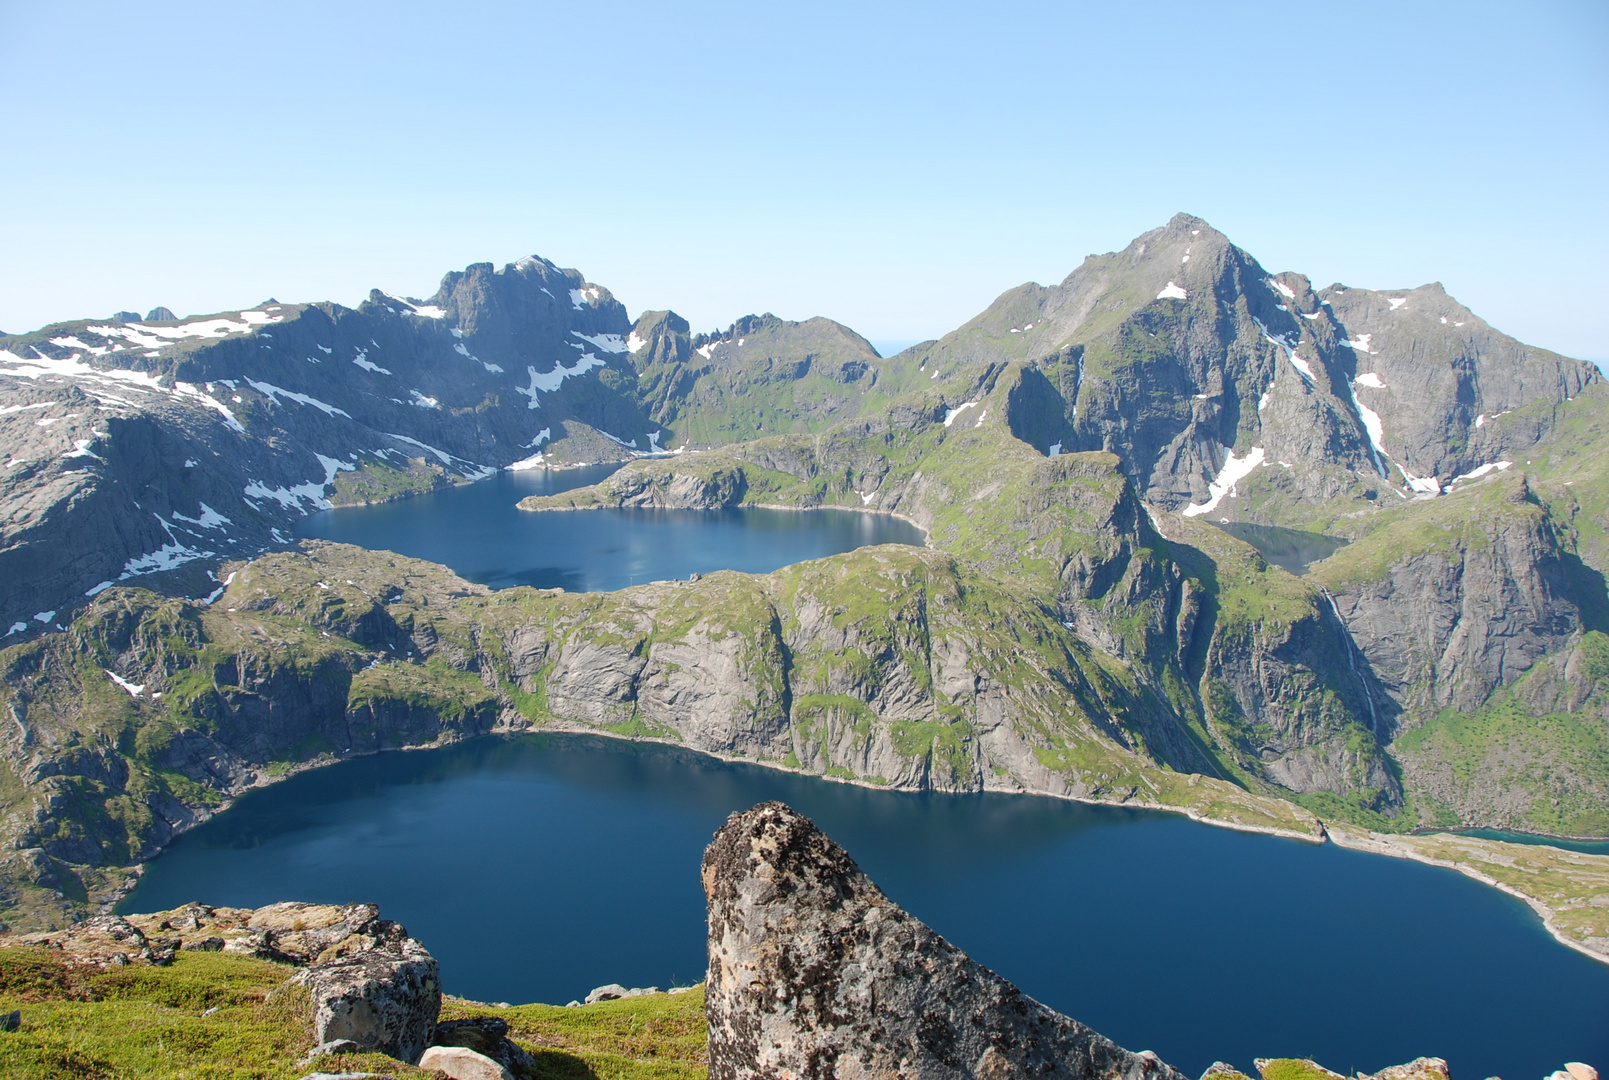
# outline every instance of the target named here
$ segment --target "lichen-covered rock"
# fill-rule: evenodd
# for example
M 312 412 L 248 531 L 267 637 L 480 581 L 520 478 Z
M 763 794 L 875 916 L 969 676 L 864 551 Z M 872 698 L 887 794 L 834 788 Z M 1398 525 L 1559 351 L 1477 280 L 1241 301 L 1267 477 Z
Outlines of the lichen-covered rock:
M 709 915 L 707 1005 L 711 1080 L 766 1077 L 815 1078 L 883 1077 L 1000 1080 L 1022 1077 L 1182 1080 L 1181 1074 L 1150 1053 L 1130 1053 L 1085 1026 L 1042 1005 L 966 955 L 885 897 L 844 851 L 799 813 L 775 801 L 732 816 L 707 848 L 701 868 Z
M 78 963 L 102 968 L 133 963 L 166 964 L 179 951 L 221 951 L 300 966 L 368 948 L 401 929 L 381 919 L 374 904 L 327 905 L 285 901 L 258 909 L 217 908 L 197 903 L 158 913 L 96 916 L 57 931 L 0 936 L 0 944 L 56 948 Z
M 439 965 L 421 943 L 408 937 L 400 925 L 383 921 L 378 926 L 382 933 L 363 947 L 325 959 L 298 972 L 294 979 L 310 991 L 314 1042 L 320 1044 L 344 1039 L 353 1041 L 365 1050 L 377 1051 L 410 1063 L 416 1062 L 430 1043 L 441 1007 Z

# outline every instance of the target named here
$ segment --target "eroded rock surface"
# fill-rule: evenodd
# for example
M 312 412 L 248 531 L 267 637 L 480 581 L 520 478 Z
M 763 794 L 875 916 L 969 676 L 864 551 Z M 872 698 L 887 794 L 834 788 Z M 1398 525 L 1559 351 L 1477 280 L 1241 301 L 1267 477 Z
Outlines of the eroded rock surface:
M 383 934 L 367 947 L 329 957 L 298 972 L 293 981 L 308 987 L 312 1000 L 313 1035 L 316 1044 L 349 1039 L 366 1050 L 374 1050 L 410 1063 L 418 1061 L 432 1039 L 441 1005 L 439 965 L 427 950 L 395 923 L 382 922 Z
M 757 1077 L 824 1078 L 881 1077 L 1001 1080 L 1020 1077 L 1176 1080 L 1182 1075 L 1149 1052 L 1132 1054 L 1079 1023 L 1033 1000 L 894 904 L 860 871 L 848 854 L 803 816 L 774 801 L 730 817 L 704 854 L 702 874 L 709 915 L 707 1007 L 711 1080 Z

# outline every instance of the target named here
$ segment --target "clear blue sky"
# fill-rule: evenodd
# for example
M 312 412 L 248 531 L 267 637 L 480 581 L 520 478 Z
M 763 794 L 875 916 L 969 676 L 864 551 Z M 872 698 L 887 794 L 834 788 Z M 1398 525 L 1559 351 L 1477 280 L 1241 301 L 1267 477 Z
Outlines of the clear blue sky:
M 538 252 L 607 286 L 632 310 L 672 306 L 702 330 L 765 309 L 792 319 L 827 314 L 877 339 L 916 339 L 946 332 L 1022 280 L 1060 281 L 1087 253 L 1114 249 L 1182 209 L 1205 217 L 1270 267 L 1381 289 L 1438 280 L 1481 315 L 1522 339 L 1578 356 L 1608 359 L 1609 3 L 896 4 L 351 2 L 97 3 L 0 0 L 0 328 L 15 332 L 55 320 L 165 304 L 184 315 L 266 299 L 359 301 L 370 287 L 428 296 L 445 270 Z

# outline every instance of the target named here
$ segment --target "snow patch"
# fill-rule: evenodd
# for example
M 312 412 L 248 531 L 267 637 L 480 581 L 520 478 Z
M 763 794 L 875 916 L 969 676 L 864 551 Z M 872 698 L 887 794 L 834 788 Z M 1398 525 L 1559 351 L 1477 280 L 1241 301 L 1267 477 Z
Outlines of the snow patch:
M 1353 380 L 1355 384 L 1377 389 L 1386 389 L 1386 384 L 1377 373 L 1371 371 L 1359 375 Z
M 183 521 L 202 528 L 220 528 L 225 525 L 231 525 L 232 521 L 217 512 L 203 502 L 200 506 L 200 517 L 192 518 L 174 510 L 172 517 L 177 521 Z
M 103 458 L 89 449 L 94 441 L 93 439 L 74 440 L 74 449 L 64 454 L 63 459 L 83 457 L 89 457 L 104 462 Z
M 1406 297 L 1399 298 L 1388 298 L 1389 305 L 1389 310 L 1395 311 L 1401 307 L 1406 303 Z
M 1294 299 L 1295 295 L 1294 291 L 1283 283 L 1273 278 L 1264 279 L 1270 287 L 1288 299 Z
M 1474 427 L 1479 428 L 1484 426 L 1486 419 L 1486 414 L 1483 413 L 1478 415 Z
M 1253 320 L 1266 339 L 1280 347 L 1285 353 L 1292 364 L 1310 385 L 1316 381 L 1312 368 L 1306 360 L 1298 356 L 1296 352 L 1296 347 L 1288 343 L 1283 336 L 1277 336 L 1271 333 L 1261 321 L 1254 316 Z
M 411 389 L 410 394 L 412 404 L 418 407 L 440 410 L 440 404 L 438 399 L 425 395 L 416 389 Z
M 288 509 L 300 509 L 303 501 L 310 503 L 313 509 L 328 509 L 332 506 L 324 496 L 324 489 L 333 482 L 335 475 L 340 471 L 352 471 L 356 469 L 356 465 L 319 454 L 314 454 L 326 471 L 322 481 L 315 480 L 291 487 L 268 488 L 261 480 L 251 480 L 242 491 L 246 498 L 262 500 L 272 499 Z
M 605 362 L 592 353 L 583 353 L 571 368 L 559 363 L 549 372 L 539 374 L 533 366 L 528 366 L 530 381 L 529 386 L 516 388 L 517 392 L 528 397 L 530 401 L 529 409 L 541 408 L 539 392 L 556 392 L 566 379 L 578 376 L 597 367 L 605 366 Z
M 1355 410 L 1367 434 L 1378 475 L 1384 478 L 1389 478 L 1389 472 L 1384 463 L 1384 459 L 1389 456 L 1384 449 L 1383 440 L 1383 423 L 1379 414 L 1362 403 L 1356 393 L 1355 385 L 1349 384 L 1348 389 Z
M 1048 449 L 1047 456 L 1053 458 L 1060 455 L 1062 448 L 1062 444 L 1059 442 L 1051 445 Z
M 1418 477 L 1411 473 L 1399 463 L 1398 468 L 1403 475 L 1409 488 L 1413 491 L 1433 497 L 1441 492 L 1441 486 L 1436 476 Z
M 1187 298 L 1187 293 L 1185 289 L 1176 285 L 1171 279 L 1164 288 L 1157 295 L 1157 300 L 1170 298 L 1183 299 Z
M 599 287 L 587 285 L 580 289 L 573 289 L 568 292 L 574 309 L 582 309 L 587 301 L 596 301 L 601 294 Z
M 649 344 L 649 340 L 641 337 L 633 329 L 626 340 L 626 350 L 630 353 L 636 353 Z
M 145 684 L 132 684 L 108 669 L 103 669 L 115 684 L 129 693 L 132 697 L 137 698 L 145 691 Z
M 1213 511 L 1225 495 L 1234 495 L 1236 485 L 1265 461 L 1265 448 L 1254 446 L 1245 458 L 1237 458 L 1232 450 L 1228 451 L 1225 463 L 1217 478 L 1209 483 L 1210 500 L 1203 504 L 1187 506 L 1182 512 L 1183 516 L 1192 517 Z
M 710 359 L 712 352 L 719 342 L 711 342 L 695 350 L 698 354 L 706 359 Z
M 390 376 L 392 372 L 368 360 L 366 354 L 366 350 L 355 346 L 357 354 L 352 362 L 361 368 L 377 373 L 384 374 Z
M 1343 346 L 1353 349 L 1354 351 L 1368 354 L 1373 352 L 1370 342 L 1372 338 L 1372 334 L 1368 333 L 1358 335 L 1356 339 L 1346 340 L 1342 342 Z
M 1469 472 L 1455 477 L 1445 487 L 1449 489 L 1460 481 L 1480 478 L 1494 471 L 1505 471 L 1513 466 L 1513 461 L 1503 460 L 1484 464 Z
M 635 350 L 631 349 L 627 341 L 617 334 L 608 334 L 588 335 L 576 330 L 571 330 L 572 335 L 590 343 L 602 352 L 611 353 L 624 353 Z
M 302 404 L 314 407 L 329 415 L 350 418 L 350 413 L 304 394 L 292 391 L 268 383 L 246 378 L 246 382 L 260 393 L 272 399 L 278 405 L 280 397 Z
M 958 415 L 963 411 L 969 408 L 976 406 L 981 403 L 977 401 L 972 401 L 964 403 L 958 407 L 948 409 L 943 424 L 946 428 L 950 427 Z

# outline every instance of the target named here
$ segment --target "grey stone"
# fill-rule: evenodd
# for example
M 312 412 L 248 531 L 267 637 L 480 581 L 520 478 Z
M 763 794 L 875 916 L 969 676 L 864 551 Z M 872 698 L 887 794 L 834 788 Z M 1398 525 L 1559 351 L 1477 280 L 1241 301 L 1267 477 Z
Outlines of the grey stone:
M 417 1063 L 421 1069 L 440 1071 L 453 1080 L 514 1080 L 514 1074 L 495 1060 L 470 1048 L 434 1046 L 427 1049 Z
M 302 1062 L 307 1063 L 320 1056 L 362 1052 L 362 1048 L 355 1042 L 349 1039 L 342 1039 L 319 1044 L 312 1049 L 304 1058 Z
M 593 1004 L 597 1002 L 657 994 L 662 992 L 659 987 L 636 988 L 628 988 L 618 984 L 607 984 L 596 988 L 589 992 L 585 999 L 585 1004 Z
M 728 819 L 705 853 L 701 877 L 708 901 L 708 980 L 709 1069 L 712 1080 L 785 1076 L 807 1078 L 897 1076 L 911 1080 L 1004 1080 L 1017 1077 L 1183 1080 L 1182 1075 L 1148 1052 L 1131 1054 L 1082 1024 L 1045 1007 L 970 958 L 885 897 L 845 852 L 804 817 L 781 803 L 765 803 Z
M 14 1032 L 20 1030 L 21 1016 L 20 1010 L 14 1010 L 10 1012 L 0 1016 L 0 1032 Z
M 311 994 L 313 1037 L 317 1045 L 349 1039 L 364 1050 L 377 1051 L 412 1064 L 428 1046 L 440 1011 L 441 995 L 438 964 L 425 948 L 392 922 L 381 927 L 385 935 L 366 948 L 316 963 L 294 975 L 292 980 L 307 987 Z

